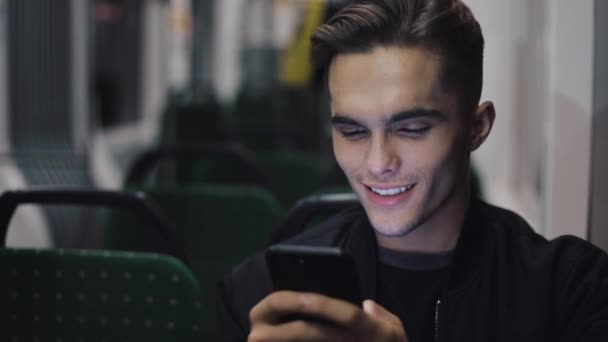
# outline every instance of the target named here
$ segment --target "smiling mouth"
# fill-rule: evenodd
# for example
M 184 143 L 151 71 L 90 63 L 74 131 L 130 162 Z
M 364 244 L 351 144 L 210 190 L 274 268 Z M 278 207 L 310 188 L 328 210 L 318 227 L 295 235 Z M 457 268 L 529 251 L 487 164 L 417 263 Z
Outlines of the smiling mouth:
M 376 188 L 370 186 L 366 186 L 369 190 L 381 196 L 387 197 L 391 196 L 395 196 L 405 192 L 407 192 L 414 188 L 415 184 L 410 184 L 412 185 L 407 185 L 402 187 L 398 187 L 386 189 L 382 189 Z

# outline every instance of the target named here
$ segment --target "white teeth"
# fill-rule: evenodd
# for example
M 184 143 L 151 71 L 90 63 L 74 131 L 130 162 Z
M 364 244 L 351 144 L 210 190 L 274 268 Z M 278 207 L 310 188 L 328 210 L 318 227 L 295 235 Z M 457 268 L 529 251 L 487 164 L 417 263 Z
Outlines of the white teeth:
M 413 186 L 414 185 L 409 185 L 409 186 L 397 188 L 383 190 L 383 189 L 370 188 L 372 191 L 382 196 L 390 196 L 394 195 L 410 190 Z

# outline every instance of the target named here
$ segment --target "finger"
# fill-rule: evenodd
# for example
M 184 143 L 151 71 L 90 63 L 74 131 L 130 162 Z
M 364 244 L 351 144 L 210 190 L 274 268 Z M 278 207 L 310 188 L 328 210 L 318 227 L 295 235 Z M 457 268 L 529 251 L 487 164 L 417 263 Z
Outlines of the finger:
M 360 307 L 356 306 L 349 302 L 313 293 L 300 293 L 300 300 L 302 304 L 299 313 L 320 318 L 335 324 L 345 327 L 351 327 L 360 323 L 361 320 L 366 318 L 364 313 Z
M 288 341 L 292 342 L 301 341 L 349 341 L 354 340 L 352 334 L 343 328 L 335 325 L 313 322 L 299 320 L 277 325 L 259 325 L 252 330 L 248 338 L 248 342 L 269 342 Z
M 398 317 L 393 314 L 383 307 L 374 301 L 368 299 L 363 302 L 363 310 L 373 318 L 384 321 L 388 321 L 392 322 L 399 321 Z
M 321 318 L 333 323 L 344 326 L 351 326 L 358 323 L 365 315 L 360 308 L 348 302 L 313 293 L 305 293 L 289 291 L 278 291 L 269 295 L 255 306 L 250 312 L 250 319 L 252 323 L 260 322 L 264 322 L 268 324 L 274 324 L 279 323 L 281 318 L 288 314 L 302 314 Z
M 407 334 L 404 327 L 402 322 L 397 316 L 390 312 L 382 306 L 372 300 L 365 300 L 363 303 L 363 311 L 377 324 L 371 324 L 378 329 L 385 331 L 394 336 L 402 336 L 407 342 Z
M 249 315 L 252 325 L 259 322 L 267 324 L 274 324 L 279 323 L 280 319 L 286 315 L 295 312 L 299 312 L 298 307 L 303 305 L 302 304 L 299 299 L 299 293 L 291 291 L 278 291 L 270 294 L 252 308 Z

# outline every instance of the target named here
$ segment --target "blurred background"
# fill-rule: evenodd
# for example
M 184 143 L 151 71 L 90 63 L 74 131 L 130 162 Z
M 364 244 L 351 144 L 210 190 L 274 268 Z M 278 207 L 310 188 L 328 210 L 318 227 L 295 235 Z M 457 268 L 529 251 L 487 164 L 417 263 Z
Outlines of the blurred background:
M 344 187 L 344 179 L 333 163 L 327 107 L 320 77 L 308 63 L 308 39 L 312 31 L 344 3 L 335 0 L 0 0 L 0 185 L 2 190 L 42 186 L 68 186 L 118 190 L 130 187 L 128 176 L 142 155 L 167 148 L 196 148 L 211 144 L 232 143 L 260 165 L 263 176 L 275 183 L 270 188 L 284 207 L 290 207 L 296 199 L 323 188 Z M 521 213 L 545 237 L 569 234 L 589 238 L 606 249 L 608 245 L 606 197 L 607 140 L 606 109 L 608 90 L 606 25 L 597 19 L 608 14 L 608 5 L 601 1 L 533 0 L 467 0 L 484 29 L 486 42 L 484 99 L 495 101 L 498 117 L 489 141 L 473 156 L 483 198 Z M 104 226 L 91 210 L 27 206 L 19 210 L 8 235 L 11 245 L 101 246 Z M 145 173 L 146 181 L 184 183 L 197 178 L 195 156 L 177 157 L 180 151 L 156 159 Z
M 0 190 L 5 194 L 0 201 L 0 231 L 8 229 L 6 246 L 90 249 L 163 250 L 137 220 L 154 218 L 152 225 L 176 234 L 203 289 L 211 289 L 213 279 L 268 242 L 276 227 L 285 226 L 289 210 L 304 196 L 350 192 L 349 187 L 332 156 L 327 98 L 323 92 L 322 77 L 308 64 L 310 34 L 345 3 L 338 0 L 0 0 Z M 564 234 L 580 235 L 608 251 L 608 98 L 608 21 L 608 2 L 600 0 L 465 0 L 481 23 L 486 41 L 483 100 L 495 101 L 497 117 L 492 134 L 473 159 L 474 175 L 480 196 L 489 202 L 514 210 L 528 220 L 539 233 L 549 238 Z M 11 191 L 33 189 L 52 191 L 11 198 L 20 204 L 13 216 L 7 194 Z M 149 204 L 138 218 L 127 212 L 144 200 Z

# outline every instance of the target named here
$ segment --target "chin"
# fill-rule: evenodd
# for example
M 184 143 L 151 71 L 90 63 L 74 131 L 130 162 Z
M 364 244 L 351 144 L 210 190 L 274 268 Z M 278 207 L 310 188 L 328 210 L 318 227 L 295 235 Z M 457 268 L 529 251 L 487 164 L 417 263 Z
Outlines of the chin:
M 407 235 L 413 231 L 418 226 L 416 223 L 407 221 L 406 222 L 402 221 L 388 222 L 385 220 L 375 220 L 370 216 L 370 222 L 375 232 L 380 235 L 387 237 L 402 237 Z

